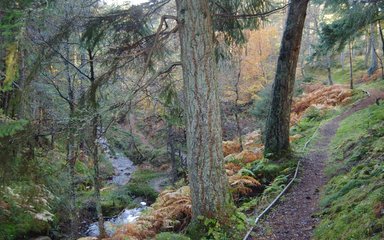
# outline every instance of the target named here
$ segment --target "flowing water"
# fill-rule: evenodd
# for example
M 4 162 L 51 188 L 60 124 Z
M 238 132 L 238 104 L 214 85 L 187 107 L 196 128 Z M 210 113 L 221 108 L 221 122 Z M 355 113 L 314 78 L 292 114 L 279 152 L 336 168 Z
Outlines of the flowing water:
M 146 204 L 145 202 L 141 202 L 141 207 L 132 209 L 124 209 L 119 215 L 108 220 L 104 222 L 105 229 L 107 234 L 110 236 L 112 236 L 118 227 L 125 224 L 135 222 L 136 219 L 141 215 L 142 211 L 146 209 Z M 97 222 L 90 224 L 86 232 L 85 232 L 87 236 L 91 236 L 95 237 L 99 235 L 99 231 L 98 224 Z
M 111 162 L 113 166 L 114 170 L 114 174 L 110 182 L 111 183 L 120 186 L 122 186 L 128 183 L 130 179 L 132 174 L 136 169 L 132 161 L 123 154 L 118 152 L 113 155 L 107 140 L 104 138 L 100 138 L 99 143 L 105 155 Z M 134 222 L 140 215 L 142 211 L 146 208 L 146 202 L 140 202 L 141 207 L 136 208 L 132 209 L 124 209 L 120 214 L 115 217 L 105 220 L 104 224 L 106 231 L 109 236 L 112 236 L 118 227 L 125 224 Z M 85 232 L 86 236 L 98 236 L 99 232 L 98 223 L 94 222 L 88 226 Z
M 122 153 L 117 152 L 114 156 L 106 139 L 104 138 L 99 138 L 99 143 L 105 155 L 111 162 L 115 171 L 113 177 L 111 181 L 111 183 L 113 183 L 120 186 L 127 184 L 129 181 L 133 172 L 135 171 L 135 167 L 132 161 Z

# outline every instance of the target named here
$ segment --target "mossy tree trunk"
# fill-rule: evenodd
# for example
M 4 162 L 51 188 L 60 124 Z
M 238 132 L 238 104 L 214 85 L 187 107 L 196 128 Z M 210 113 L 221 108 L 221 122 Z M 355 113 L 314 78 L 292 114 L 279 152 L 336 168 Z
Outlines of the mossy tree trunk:
M 196 222 L 198 216 L 202 216 L 208 218 L 214 218 L 220 221 L 228 217 L 232 202 L 227 179 L 224 168 L 224 164 L 222 146 L 222 135 L 218 94 L 217 69 L 215 54 L 213 25 L 207 0 L 178 0 L 177 5 L 178 19 L 180 26 L 179 30 L 181 46 L 181 55 L 183 71 L 186 122 L 188 171 L 189 181 L 191 190 L 193 222 Z
M 280 51 L 272 93 L 272 104 L 267 118 L 265 136 L 265 155 L 270 156 L 273 158 L 278 158 L 288 153 L 290 149 L 289 140 L 290 116 L 296 70 L 300 48 L 307 7 L 309 0 L 296 0 L 291 2 L 286 22 L 285 30 L 283 36 Z

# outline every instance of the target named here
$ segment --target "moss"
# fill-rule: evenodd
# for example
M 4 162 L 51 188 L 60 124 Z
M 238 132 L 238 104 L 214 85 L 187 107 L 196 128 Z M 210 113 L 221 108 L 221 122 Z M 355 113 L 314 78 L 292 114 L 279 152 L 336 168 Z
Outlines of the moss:
M 306 144 L 309 140 L 314 141 L 316 138 L 317 134 L 316 132 L 321 124 L 331 119 L 339 110 L 330 110 L 326 111 L 324 110 L 320 110 L 314 107 L 310 107 L 307 111 L 303 117 L 296 125 L 291 128 L 291 135 L 295 135 L 298 134 L 304 137 L 302 137 L 292 143 L 292 148 L 297 152 L 301 152 Z
M 131 191 L 126 187 L 116 187 L 108 189 L 107 189 L 101 192 L 101 200 L 103 212 L 105 216 L 112 216 L 116 215 L 126 208 L 133 208 L 138 207 L 137 203 L 133 202 L 133 195 Z
M 134 172 L 130 181 L 127 185 L 118 187 L 110 185 L 105 187 L 101 192 L 101 202 L 103 213 L 107 216 L 112 216 L 117 214 L 125 208 L 132 208 L 137 207 L 137 203 L 134 202 L 133 199 L 139 197 L 144 198 L 144 200 L 150 202 L 154 202 L 159 194 L 149 185 L 149 181 L 159 176 L 160 174 L 150 170 L 138 170 Z M 93 205 L 93 192 L 91 188 L 87 191 L 80 192 L 78 200 L 79 207 L 82 209 L 88 208 L 90 204 Z
M 384 203 L 384 186 L 383 182 L 384 172 L 384 164 L 382 160 L 382 150 L 384 147 L 383 135 L 384 137 L 384 113 L 381 106 L 373 105 L 365 109 L 355 113 L 341 122 L 340 126 L 334 139 L 331 144 L 331 157 L 327 173 L 332 173 L 333 176 L 326 186 L 322 196 L 321 204 L 322 208 L 320 225 L 315 229 L 315 239 L 384 239 L 384 219 L 383 214 L 377 212 L 377 207 Z
M 135 197 L 143 197 L 146 201 L 150 201 L 151 202 L 155 201 L 158 195 L 158 194 L 150 185 L 150 180 L 151 180 L 160 176 L 160 174 L 156 172 L 149 170 L 139 170 L 135 172 L 134 172 L 130 181 L 127 186 L 127 190 Z
M 158 240 L 190 240 L 190 238 L 184 235 L 175 233 L 167 232 L 162 232 L 164 233 L 157 234 L 155 239 Z

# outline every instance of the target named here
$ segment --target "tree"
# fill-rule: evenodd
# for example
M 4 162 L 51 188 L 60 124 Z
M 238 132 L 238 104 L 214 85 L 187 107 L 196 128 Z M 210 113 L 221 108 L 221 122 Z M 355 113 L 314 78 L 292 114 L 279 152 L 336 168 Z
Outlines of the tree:
M 186 125 L 187 132 L 188 168 L 189 180 L 191 189 L 193 222 L 197 222 L 199 216 L 221 220 L 228 219 L 232 206 L 232 201 L 228 186 L 227 178 L 224 169 L 224 161 L 222 149 L 222 139 L 220 113 L 218 97 L 217 65 L 215 56 L 214 35 L 212 20 L 208 2 L 203 0 L 191 1 L 193 0 L 178 0 L 177 5 L 181 51 L 181 60 L 183 69 Z
M 288 153 L 290 149 L 289 140 L 290 115 L 296 69 L 299 55 L 303 29 L 309 0 L 298 0 L 296 1 L 292 1 L 289 8 L 285 29 L 282 40 L 272 92 L 272 103 L 269 112 L 266 124 L 265 137 L 265 155 L 269 157 L 270 153 L 274 159 L 278 158 Z
M 384 18 L 381 10 L 384 6 L 383 1 L 359 1 L 337 0 L 339 1 L 331 0 L 321 0 L 320 3 L 324 3 L 326 13 L 334 15 L 335 16 L 333 21 L 322 26 L 321 31 L 319 45 L 320 52 L 324 55 L 333 50 L 339 51 L 339 52 L 343 51 L 346 46 L 351 44 L 349 42 L 361 35 L 366 33 L 366 29 L 369 25 L 369 36 L 367 39 L 367 48 L 365 57 L 367 65 L 369 55 L 371 55 L 371 65 L 368 70 L 368 74 L 371 75 L 375 72 L 378 66 L 377 60 L 378 56 L 376 52 L 374 24 Z
M 377 70 L 378 66 L 378 64 L 376 52 L 376 48 L 375 29 L 375 24 L 371 23 L 370 25 L 369 40 L 370 44 L 370 49 L 367 50 L 370 51 L 371 51 L 371 64 L 368 70 L 368 74 L 371 75 Z

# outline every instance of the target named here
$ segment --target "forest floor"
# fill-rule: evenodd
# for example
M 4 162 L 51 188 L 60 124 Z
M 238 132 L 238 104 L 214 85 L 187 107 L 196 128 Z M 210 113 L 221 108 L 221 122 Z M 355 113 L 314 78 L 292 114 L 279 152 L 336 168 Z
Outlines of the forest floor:
M 253 235 L 250 239 L 290 239 L 299 240 L 310 239 L 319 220 L 316 214 L 319 209 L 319 205 L 320 193 L 327 180 L 324 169 L 328 159 L 328 154 L 331 140 L 336 134 L 340 122 L 352 114 L 375 103 L 378 98 L 384 99 L 384 93 L 376 90 L 369 90 L 370 96 L 352 105 L 352 107 L 320 127 L 318 132 L 319 136 L 318 140 L 309 146 L 309 150 L 305 157 L 302 159 L 301 168 L 299 175 L 299 180 L 289 191 L 282 200 L 260 225 L 255 228 Z

